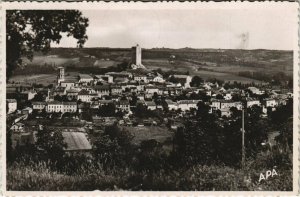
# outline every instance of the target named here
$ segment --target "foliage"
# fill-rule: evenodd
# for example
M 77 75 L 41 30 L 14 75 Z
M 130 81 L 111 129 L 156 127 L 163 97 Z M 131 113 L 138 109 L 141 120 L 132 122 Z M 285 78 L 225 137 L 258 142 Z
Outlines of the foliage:
M 111 103 L 110 103 L 106 105 L 104 105 L 99 107 L 98 114 L 100 116 L 106 117 L 110 117 L 115 116 L 116 112 L 116 108 L 115 104 Z
M 159 112 L 147 109 L 147 106 L 144 105 L 140 103 L 138 104 L 137 105 L 135 109 L 133 109 L 133 110 L 135 117 L 140 118 L 158 117 L 159 117 Z
M 293 99 L 288 99 L 286 105 L 282 105 L 276 108 L 276 111 L 272 112 L 271 111 L 270 117 L 271 115 L 272 124 L 273 124 L 280 127 L 282 124 L 286 123 L 289 118 L 292 117 L 293 113 Z
M 78 46 L 81 48 L 87 39 L 86 28 L 88 25 L 88 19 L 83 17 L 81 12 L 74 10 L 8 10 L 6 13 L 6 33 L 6 42 L 7 46 L 6 50 L 7 74 L 7 79 L 11 76 L 16 67 L 22 65 L 22 56 L 26 56 L 29 60 L 33 60 L 33 53 L 36 51 L 41 51 L 45 53 L 49 51 L 51 42 L 59 43 L 62 37 L 61 33 L 65 33 L 69 36 L 73 36 L 77 41 Z
M 198 76 L 194 76 L 192 79 L 192 81 L 190 83 L 191 86 L 194 87 L 199 87 L 200 85 L 203 81 L 203 79 Z
M 65 142 L 64 141 L 61 131 L 55 129 L 44 127 L 43 129 L 39 129 L 36 136 L 37 138 L 36 147 L 38 151 L 40 158 L 44 158 L 45 160 L 49 159 L 54 162 L 58 162 L 61 161 L 61 160 L 64 155 L 64 150 L 67 146 Z
M 27 165 L 21 162 L 8 166 L 7 173 L 7 189 L 18 191 L 81 191 L 104 190 L 118 190 L 173 191 L 260 191 L 292 191 L 292 174 L 290 169 L 276 169 L 280 174 L 271 178 L 267 181 L 258 182 L 259 178 L 259 173 L 264 172 L 264 161 L 257 163 L 257 160 L 250 160 L 245 173 L 241 170 L 220 165 L 195 165 L 189 168 L 175 169 L 171 169 L 167 170 L 163 169 L 151 172 L 147 171 L 137 171 L 131 168 L 119 168 L 113 167 L 105 169 L 102 164 L 86 162 L 88 165 L 82 164 L 76 173 L 70 175 L 66 172 L 59 172 L 51 170 L 48 162 L 40 162 Z M 268 159 L 266 156 L 262 159 Z
M 105 166 L 114 166 L 118 165 L 119 166 L 123 166 L 127 164 L 129 162 L 128 159 L 130 160 L 131 150 L 132 150 L 131 143 L 132 137 L 129 132 L 123 129 L 121 130 L 117 125 L 113 125 L 105 128 L 105 132 L 98 136 L 94 143 L 95 148 L 94 153 L 96 160 L 101 162 Z

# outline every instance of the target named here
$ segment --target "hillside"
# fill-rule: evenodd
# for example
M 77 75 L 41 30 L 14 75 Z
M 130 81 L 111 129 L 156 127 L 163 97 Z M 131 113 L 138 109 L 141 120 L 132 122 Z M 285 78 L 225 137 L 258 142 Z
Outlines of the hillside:
M 157 48 L 152 49 L 142 49 L 142 63 L 150 70 L 157 69 L 189 72 L 192 75 L 198 75 L 204 78 L 213 77 L 231 81 L 235 80 L 242 82 L 258 82 L 252 79 L 249 80 L 249 75 L 242 75 L 241 72 L 250 72 L 253 76 L 253 72 L 262 73 L 273 75 L 282 71 L 286 75 L 292 77 L 293 73 L 293 51 L 261 50 L 255 50 L 211 49 L 197 49 L 185 48 L 179 49 Z M 24 58 L 24 66 L 15 71 L 15 75 L 26 74 L 50 74 L 55 73 L 58 66 L 66 66 L 70 68 L 75 72 L 77 67 L 80 72 L 87 67 L 91 73 L 93 68 L 98 69 L 111 67 L 115 67 L 123 61 L 131 61 L 131 49 L 127 48 L 54 48 L 47 54 L 36 53 L 32 62 Z M 172 63 L 169 62 L 172 55 Z

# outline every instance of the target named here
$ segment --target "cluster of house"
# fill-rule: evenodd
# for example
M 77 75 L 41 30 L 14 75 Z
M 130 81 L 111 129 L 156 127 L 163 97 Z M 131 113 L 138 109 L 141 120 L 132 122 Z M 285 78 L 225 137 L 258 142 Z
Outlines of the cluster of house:
M 240 110 L 244 107 L 251 107 L 255 105 L 262 106 L 264 114 L 270 106 L 274 111 L 278 105 L 286 104 L 287 99 L 292 97 L 292 93 L 287 91 L 266 89 L 260 89 L 256 87 L 249 87 L 248 91 L 257 96 L 251 97 L 245 90 L 237 89 L 225 89 L 216 83 L 205 82 L 199 87 L 191 87 L 192 76 L 186 75 L 174 75 L 170 76 L 165 80 L 161 74 L 155 72 L 151 72 L 144 74 L 124 71 L 120 72 L 109 72 L 103 75 L 96 75 L 80 74 L 74 77 L 65 76 L 65 71 L 62 66 L 59 69 L 57 84 L 54 88 L 46 90 L 44 101 L 32 101 L 31 105 L 22 110 L 23 113 L 29 113 L 34 110 L 39 111 L 45 110 L 48 113 L 60 112 L 63 113 L 69 112 L 71 113 L 80 112 L 87 107 L 97 109 L 104 105 L 114 104 L 116 108 L 125 112 L 131 111 L 130 100 L 133 93 L 137 99 L 137 104 L 141 104 L 145 106 L 150 110 L 163 109 L 163 105 L 159 105 L 154 102 L 154 96 L 165 98 L 166 107 L 170 110 L 177 110 L 186 111 L 196 107 L 200 100 L 193 99 L 189 99 L 189 96 L 194 93 L 204 92 L 211 100 L 205 103 L 211 107 L 211 112 L 217 110 L 221 110 L 221 116 L 230 116 L 231 113 L 230 108 L 234 107 Z M 19 91 L 25 100 L 32 100 L 39 90 L 31 88 L 22 87 L 24 91 Z M 7 99 L 7 113 L 14 113 L 17 109 L 17 103 L 16 99 Z M 266 98 L 262 101 L 256 97 L 263 94 L 267 91 L 271 97 Z M 239 95 L 243 98 L 243 102 L 240 100 L 236 101 L 232 100 L 234 95 Z M 68 99 L 64 101 L 55 100 L 56 96 L 64 97 Z M 173 99 L 184 93 L 186 95 L 185 99 Z M 217 97 L 221 95 L 221 99 Z
M 205 82 L 201 83 L 198 87 L 191 87 L 192 77 L 188 75 L 180 75 L 174 74 L 166 78 L 157 72 L 144 72 L 141 61 L 141 49 L 138 45 L 133 47 L 132 62 L 132 71 L 108 72 L 102 75 L 80 74 L 76 76 L 66 75 L 63 67 L 58 68 L 57 84 L 53 87 L 43 87 L 37 88 L 27 84 L 7 84 L 6 93 L 7 91 L 7 115 L 15 118 L 10 128 L 13 132 L 13 145 L 31 143 L 35 141 L 33 132 L 26 131 L 25 126 L 22 122 L 33 112 L 44 112 L 49 114 L 58 113 L 80 113 L 87 109 L 100 109 L 100 107 L 113 105 L 119 110 L 125 112 L 126 115 L 131 114 L 131 109 L 139 105 L 143 105 L 149 110 L 167 110 L 175 112 L 182 115 L 186 112 L 197 108 L 200 101 L 203 101 L 206 105 L 210 107 L 209 113 L 220 112 L 221 117 L 230 117 L 234 106 L 238 110 L 245 108 L 250 108 L 257 105 L 262 107 L 262 113 L 266 115 L 268 110 L 275 111 L 277 106 L 286 105 L 288 99 L 293 97 L 292 91 L 281 87 L 249 87 L 245 89 L 233 88 L 235 89 L 226 89 L 217 83 Z M 91 148 L 86 137 L 78 127 L 76 131 L 64 130 L 63 135 L 69 147 L 69 151 L 78 150 L 90 150 Z M 131 102 L 134 94 L 135 102 Z M 98 121 L 93 117 L 93 122 Z M 202 96 L 207 98 L 200 100 Z

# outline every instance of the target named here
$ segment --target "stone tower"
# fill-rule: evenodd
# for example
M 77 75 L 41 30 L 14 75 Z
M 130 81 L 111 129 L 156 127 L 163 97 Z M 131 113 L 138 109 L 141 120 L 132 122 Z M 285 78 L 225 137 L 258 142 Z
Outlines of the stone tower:
M 142 52 L 141 47 L 137 44 L 136 46 L 132 47 L 132 63 L 134 67 L 139 68 L 144 68 L 144 66 L 142 64 Z
M 59 71 L 58 76 L 58 86 L 60 83 L 61 82 L 65 80 L 65 76 L 64 67 L 58 67 Z

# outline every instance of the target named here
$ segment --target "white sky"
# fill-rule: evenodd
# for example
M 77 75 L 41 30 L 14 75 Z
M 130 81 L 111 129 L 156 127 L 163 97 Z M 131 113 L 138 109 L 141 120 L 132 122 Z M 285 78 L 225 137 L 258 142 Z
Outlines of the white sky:
M 89 38 L 84 47 L 113 47 L 128 48 L 138 43 L 144 48 L 166 47 L 171 48 L 181 48 L 185 47 L 200 48 L 215 48 L 234 49 L 238 48 L 251 49 L 269 49 L 292 50 L 294 47 L 295 38 L 293 37 L 297 28 L 292 28 L 297 22 L 295 12 L 287 9 L 264 9 L 235 9 L 231 10 L 225 9 L 211 10 L 173 10 L 104 10 L 83 10 L 83 15 L 89 19 L 89 26 L 87 30 L 87 34 Z M 62 38 L 60 45 L 52 45 L 56 47 L 76 47 L 76 41 L 72 38 Z M 241 35 L 248 35 L 248 41 L 243 42 L 247 37 Z

